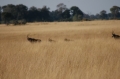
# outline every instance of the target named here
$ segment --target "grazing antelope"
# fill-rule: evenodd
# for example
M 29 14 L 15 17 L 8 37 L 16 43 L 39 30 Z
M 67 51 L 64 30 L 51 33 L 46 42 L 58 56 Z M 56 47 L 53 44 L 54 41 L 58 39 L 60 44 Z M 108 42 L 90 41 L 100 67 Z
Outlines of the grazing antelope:
M 64 41 L 72 41 L 72 40 L 65 38 Z
M 120 35 L 116 35 L 113 31 L 112 33 L 112 37 L 116 39 L 119 39 L 120 37 Z
M 30 38 L 28 33 L 27 38 L 27 40 L 32 43 L 38 42 L 42 42 L 41 41 L 40 39 Z
M 49 38 L 48 41 L 50 42 L 54 42 L 56 41 Z

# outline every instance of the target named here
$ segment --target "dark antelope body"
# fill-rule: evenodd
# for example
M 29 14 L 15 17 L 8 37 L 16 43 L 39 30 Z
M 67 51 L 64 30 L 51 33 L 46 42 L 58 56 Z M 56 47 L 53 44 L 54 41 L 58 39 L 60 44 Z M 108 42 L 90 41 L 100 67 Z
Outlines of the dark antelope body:
M 64 41 L 74 41 L 72 40 L 65 38 Z
M 32 43 L 38 42 L 42 42 L 41 41 L 40 39 L 30 38 L 28 34 L 27 36 L 27 40 Z
M 116 39 L 119 39 L 120 37 L 120 35 L 118 35 L 113 32 L 112 33 L 112 37 Z

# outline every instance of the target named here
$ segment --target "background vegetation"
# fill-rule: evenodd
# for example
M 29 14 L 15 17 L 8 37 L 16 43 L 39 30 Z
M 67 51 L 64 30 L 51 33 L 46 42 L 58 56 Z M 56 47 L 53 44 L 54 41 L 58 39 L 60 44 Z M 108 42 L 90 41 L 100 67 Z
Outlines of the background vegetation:
M 105 10 L 99 11 L 101 12 L 95 15 L 92 15 L 84 13 L 80 8 L 76 6 L 72 6 L 71 8 L 67 8 L 67 6 L 63 3 L 61 3 L 56 6 L 57 9 L 54 11 L 50 11 L 50 8 L 46 6 L 41 7 L 43 8 L 38 8 L 34 6 L 33 6 L 29 8 L 25 5 L 21 4 L 16 5 L 12 4 L 5 5 L 0 7 L 0 22 L 2 23 L 6 23 L 7 25 L 11 23 L 15 25 L 18 24 L 26 24 L 26 22 L 44 22 L 61 21 L 79 21 L 83 20 L 87 21 L 99 19 L 105 20 L 114 19 L 120 19 L 120 7 L 118 6 L 114 6 L 110 8 L 111 13 L 107 13 Z

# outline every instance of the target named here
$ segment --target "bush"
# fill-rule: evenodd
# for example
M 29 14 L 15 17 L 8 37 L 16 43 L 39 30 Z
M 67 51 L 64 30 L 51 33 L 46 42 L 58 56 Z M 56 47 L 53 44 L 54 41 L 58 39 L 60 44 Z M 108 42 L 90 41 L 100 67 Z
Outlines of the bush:
M 73 21 L 81 21 L 82 19 L 82 15 L 78 15 L 76 13 L 73 17 Z
M 82 21 L 92 21 L 90 19 L 84 18 L 83 17 Z
M 5 21 L 1 21 L 0 23 L 3 24 L 5 24 Z
M 18 20 L 18 24 L 23 25 L 25 25 L 27 23 L 26 20 L 22 19 L 24 20 Z
M 10 23 L 16 25 L 25 25 L 27 23 L 26 20 L 17 20 L 19 21 L 15 20 L 11 20 Z

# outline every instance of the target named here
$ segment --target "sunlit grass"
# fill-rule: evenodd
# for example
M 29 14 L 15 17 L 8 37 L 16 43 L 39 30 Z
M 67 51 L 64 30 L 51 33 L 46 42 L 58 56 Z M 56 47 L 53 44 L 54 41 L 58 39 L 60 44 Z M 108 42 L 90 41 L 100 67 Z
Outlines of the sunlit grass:
M 120 40 L 116 40 L 111 37 L 112 31 L 113 31 L 118 34 L 120 34 L 119 29 L 120 22 L 118 21 L 91 21 L 89 22 L 67 22 L 39 23 L 28 23 L 27 25 L 23 26 L 10 26 L 0 25 L 0 79 L 119 79 L 120 77 L 120 51 L 119 46 Z M 42 42 L 32 44 L 28 41 L 26 35 L 30 33 L 30 37 L 37 38 L 42 40 Z M 49 42 L 48 39 L 50 38 L 56 41 L 57 42 Z M 64 41 L 65 38 L 71 39 L 73 41 Z

